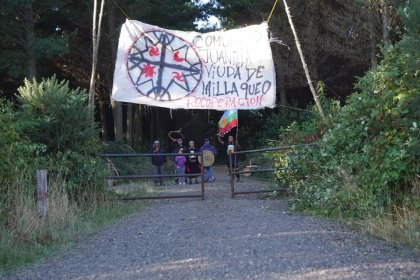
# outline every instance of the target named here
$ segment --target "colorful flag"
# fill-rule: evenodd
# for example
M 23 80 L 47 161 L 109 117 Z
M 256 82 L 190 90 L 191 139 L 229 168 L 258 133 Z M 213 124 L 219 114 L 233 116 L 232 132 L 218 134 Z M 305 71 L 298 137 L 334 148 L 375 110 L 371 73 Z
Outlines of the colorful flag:
M 267 23 L 248 26 L 243 28 L 205 33 L 187 32 L 166 29 L 133 20 L 127 20 L 121 29 L 113 82 L 112 99 L 116 101 L 142 104 L 170 108 L 217 110 L 221 111 L 237 109 L 250 110 L 268 107 L 275 108 L 276 88 L 276 78 L 271 49 Z
M 222 136 L 227 133 L 233 128 L 237 126 L 238 126 L 238 110 L 227 110 L 229 111 L 225 111 L 220 120 L 218 124 L 219 124 L 219 135 Z

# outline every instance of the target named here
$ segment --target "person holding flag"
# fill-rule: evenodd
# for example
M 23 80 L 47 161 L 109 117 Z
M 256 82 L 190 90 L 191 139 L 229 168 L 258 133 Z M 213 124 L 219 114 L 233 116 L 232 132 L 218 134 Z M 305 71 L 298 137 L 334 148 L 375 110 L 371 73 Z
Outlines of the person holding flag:
M 223 145 L 225 149 L 226 153 L 226 159 L 228 168 L 230 173 L 231 168 L 236 171 L 238 171 L 238 164 L 236 154 L 232 155 L 232 162 L 230 162 L 231 153 L 237 151 L 240 146 L 239 145 L 236 137 L 236 142 L 232 134 L 228 136 L 227 142 L 223 141 L 221 138 L 232 130 L 232 128 L 236 127 L 236 136 L 238 135 L 238 110 L 227 110 L 222 116 L 219 122 L 219 131 L 217 135 L 219 143 Z M 236 173 L 236 179 L 239 183 L 240 179 L 240 175 Z M 232 163 L 232 166 L 229 164 Z

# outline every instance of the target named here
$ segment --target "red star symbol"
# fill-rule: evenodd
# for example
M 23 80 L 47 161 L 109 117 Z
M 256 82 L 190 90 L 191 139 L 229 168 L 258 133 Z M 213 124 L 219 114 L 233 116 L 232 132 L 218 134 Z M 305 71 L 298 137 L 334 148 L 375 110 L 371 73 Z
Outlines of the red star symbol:
M 145 75 L 145 77 L 153 77 L 156 72 L 154 70 L 156 66 L 152 66 L 149 64 L 147 64 L 143 66 L 143 69 L 142 69 Z

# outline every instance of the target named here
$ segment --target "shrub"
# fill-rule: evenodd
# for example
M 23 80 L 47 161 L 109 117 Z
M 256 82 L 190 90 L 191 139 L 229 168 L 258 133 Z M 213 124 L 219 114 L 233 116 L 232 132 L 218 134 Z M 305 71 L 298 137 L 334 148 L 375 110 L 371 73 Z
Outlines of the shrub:
M 45 79 L 40 82 L 25 80 L 24 85 L 18 89 L 20 95 L 19 100 L 21 104 L 20 121 L 22 125 L 22 133 L 28 137 L 33 144 L 45 146 L 45 152 L 41 155 L 44 157 L 41 166 L 48 169 L 53 176 L 59 175 L 67 181 L 66 186 L 69 197 L 73 200 L 80 200 L 87 196 L 94 195 L 104 191 L 104 180 L 106 167 L 102 160 L 97 158 L 97 154 L 100 150 L 100 144 L 98 136 L 98 131 L 95 124 L 92 120 L 92 114 L 87 105 L 87 94 L 84 90 L 76 89 L 70 89 L 67 81 L 59 81 L 54 77 Z
M 10 104 L 0 99 L 0 148 L 0 175 L 0 218 L 2 215 L 2 211 L 6 209 L 8 204 L 12 198 L 14 185 L 18 182 L 21 182 L 27 172 L 34 168 L 36 160 L 33 155 L 43 151 L 44 147 L 40 145 L 33 144 L 20 133 L 19 132 L 19 124 L 16 114 L 13 110 L 11 104 Z
M 381 64 L 361 78 L 357 85 L 358 93 L 354 93 L 348 100 L 346 106 L 336 110 L 334 105 L 328 106 L 332 123 L 322 124 L 317 118 L 300 126 L 296 125 L 289 126 L 288 134 L 281 137 L 283 142 L 294 141 L 299 142 L 310 137 L 320 140 L 318 146 L 306 149 L 297 149 L 287 154 L 277 153 L 278 162 L 287 162 L 297 167 L 296 171 L 286 174 L 278 171 L 277 176 L 278 181 L 287 180 L 291 187 L 290 191 L 296 195 L 293 204 L 294 209 L 306 210 L 329 215 L 364 218 L 368 214 L 383 213 L 383 209 L 391 209 L 395 206 L 402 205 L 416 209 L 419 199 L 418 195 L 412 193 L 414 178 L 419 175 L 420 165 L 419 157 L 420 145 L 420 131 L 419 127 L 420 113 L 418 106 L 420 102 L 420 82 L 419 75 L 420 55 L 418 29 L 411 29 L 411 33 L 406 33 L 398 44 L 388 49 Z M 411 20 L 418 20 L 410 14 Z
M 69 88 L 67 81 L 58 81 L 54 76 L 50 78 L 44 79 L 39 83 L 34 79 L 33 81 L 25 80 L 23 86 L 18 89 L 19 96 L 19 100 L 21 104 L 21 121 L 26 124 L 23 131 L 33 143 L 39 143 L 45 145 L 48 153 L 55 153 L 70 150 L 84 154 L 88 154 L 97 149 L 96 144 L 98 132 L 92 119 L 92 113 L 87 106 L 87 95 L 86 91 L 78 89 L 73 90 Z

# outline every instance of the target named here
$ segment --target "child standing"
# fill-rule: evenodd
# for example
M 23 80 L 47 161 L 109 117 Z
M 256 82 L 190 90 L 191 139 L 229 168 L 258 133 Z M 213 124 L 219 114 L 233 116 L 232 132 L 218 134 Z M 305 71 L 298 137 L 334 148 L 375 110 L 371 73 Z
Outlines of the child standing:
M 179 156 L 178 154 L 175 158 L 176 168 L 176 174 L 179 175 L 184 175 L 185 173 L 185 169 L 186 157 L 183 155 L 179 155 L 183 153 L 183 148 L 180 148 L 178 152 Z M 179 177 L 178 178 L 178 184 L 181 185 L 185 185 L 186 178 L 181 176 Z

